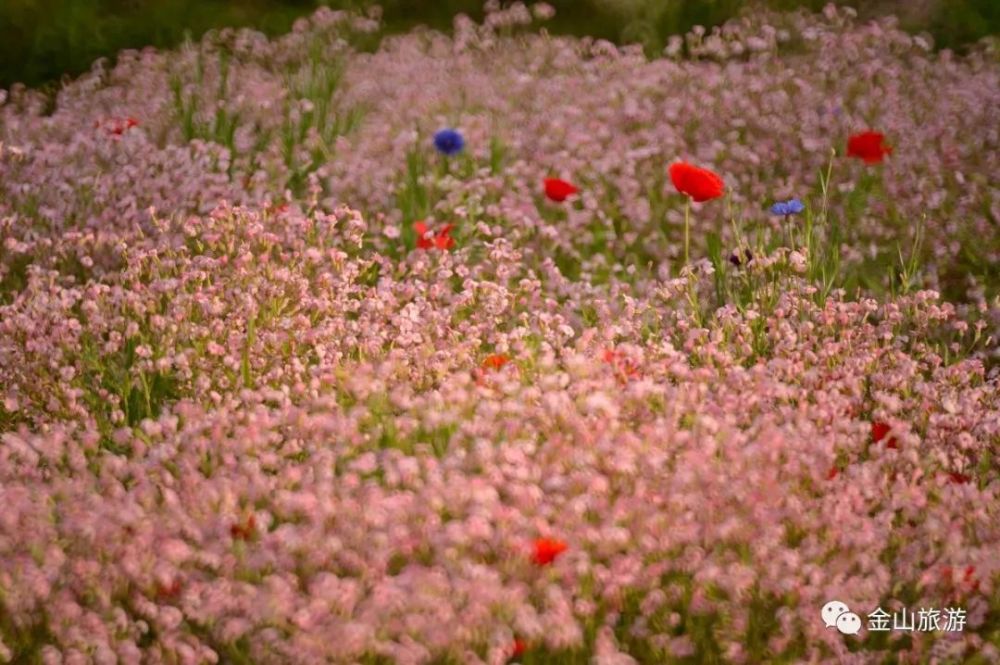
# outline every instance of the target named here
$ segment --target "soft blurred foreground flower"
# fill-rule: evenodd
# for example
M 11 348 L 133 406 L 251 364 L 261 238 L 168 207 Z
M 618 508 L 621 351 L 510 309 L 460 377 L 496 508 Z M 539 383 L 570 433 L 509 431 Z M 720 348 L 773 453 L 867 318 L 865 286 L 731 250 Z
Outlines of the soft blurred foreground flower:
M 570 196 L 579 192 L 578 188 L 566 181 L 558 178 L 546 178 L 544 181 L 544 187 L 545 195 L 551 200 L 555 202 L 563 202 Z
M 550 564 L 560 555 L 568 549 L 567 543 L 558 539 L 548 538 L 539 538 L 534 541 L 534 550 L 532 560 L 538 565 L 546 565 Z
M 440 152 L 448 156 L 452 156 L 462 151 L 465 145 L 465 141 L 461 133 L 454 129 L 448 128 L 439 131 L 435 134 L 433 140 L 435 148 Z
M 724 189 L 724 183 L 720 176 L 710 170 L 694 166 L 686 162 L 681 161 L 673 163 L 669 168 L 669 174 L 673 184 L 678 191 L 696 202 L 704 202 L 722 196 Z
M 413 228 L 417 235 L 416 246 L 419 249 L 430 249 L 435 248 L 443 250 L 451 249 L 454 245 L 454 239 L 450 235 L 453 224 L 447 224 L 432 233 L 429 232 L 429 228 L 426 223 L 422 221 L 414 222 Z
M 885 138 L 883 134 L 872 130 L 868 130 L 849 136 L 847 147 L 847 155 L 863 160 L 867 164 L 876 164 L 882 162 L 885 156 L 892 153 L 892 147 L 885 143 Z

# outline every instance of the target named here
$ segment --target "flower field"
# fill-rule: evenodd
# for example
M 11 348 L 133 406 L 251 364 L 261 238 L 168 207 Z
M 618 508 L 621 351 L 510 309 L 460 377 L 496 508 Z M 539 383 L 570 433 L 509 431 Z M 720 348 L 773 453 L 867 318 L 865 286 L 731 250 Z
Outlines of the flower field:
M 548 5 L 511 5 L 477 23 L 459 16 L 450 35 L 424 29 L 382 38 L 379 15 L 319 11 L 274 41 L 249 30 L 220 30 L 174 51 L 134 50 L 61 87 L 55 98 L 17 86 L 0 97 L 0 663 L 338 663 L 382 664 L 877 663 L 995 663 L 1000 661 L 1000 63 L 994 41 L 960 57 L 897 29 L 890 19 L 862 24 L 845 8 L 814 14 L 755 11 L 718 28 L 679 36 L 655 59 L 638 48 L 547 34 Z M 868 620 L 878 610 L 961 609 L 964 623 L 877 631 Z M 836 599 L 861 616 L 862 630 L 851 635 L 827 626 L 820 609 Z

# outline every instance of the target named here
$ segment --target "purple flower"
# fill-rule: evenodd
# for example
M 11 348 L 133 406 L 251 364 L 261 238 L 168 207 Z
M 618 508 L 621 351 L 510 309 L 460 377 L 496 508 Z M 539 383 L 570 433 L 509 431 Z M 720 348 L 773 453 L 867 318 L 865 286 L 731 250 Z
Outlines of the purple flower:
M 447 128 L 439 131 L 434 135 L 434 145 L 438 151 L 448 156 L 452 156 L 462 151 L 466 142 L 460 132 L 454 129 Z
M 794 198 L 787 201 L 781 202 L 777 202 L 771 206 L 770 210 L 772 214 L 780 216 L 789 216 L 801 213 L 806 209 L 804 205 L 798 198 Z

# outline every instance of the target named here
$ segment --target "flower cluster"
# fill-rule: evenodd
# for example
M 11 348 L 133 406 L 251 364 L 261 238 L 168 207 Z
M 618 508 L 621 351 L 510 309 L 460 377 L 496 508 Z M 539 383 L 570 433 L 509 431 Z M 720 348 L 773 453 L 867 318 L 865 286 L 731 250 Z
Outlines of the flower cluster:
M 989 53 L 934 54 L 886 21 L 857 26 L 845 9 L 818 15 L 753 13 L 711 33 L 696 29 L 662 59 L 599 41 L 534 34 L 524 29 L 552 8 L 492 4 L 482 25 L 459 16 L 452 36 L 421 30 L 367 48 L 377 17 L 322 9 L 277 40 L 246 30 L 223 30 L 173 52 L 127 52 L 60 90 L 52 110 L 42 94 L 17 88 L 0 100 L 0 662 L 85 663 L 552 663 L 997 661 L 1000 405 L 995 235 L 1000 75 Z M 818 611 L 833 597 L 853 607 L 962 607 L 966 630 L 903 641 L 828 631 Z

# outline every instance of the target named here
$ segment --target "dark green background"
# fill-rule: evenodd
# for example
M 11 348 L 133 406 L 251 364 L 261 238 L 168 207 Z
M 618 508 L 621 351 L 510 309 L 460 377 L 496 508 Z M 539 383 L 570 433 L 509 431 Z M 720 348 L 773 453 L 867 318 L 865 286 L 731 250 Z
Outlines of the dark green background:
M 286 32 L 296 17 L 309 13 L 322 3 L 338 8 L 360 8 L 372 3 L 365 0 L 141 0 L 0 0 L 0 88 L 19 82 L 35 86 L 57 82 L 61 77 L 85 72 L 96 58 L 113 55 L 120 49 L 148 46 L 171 47 L 189 35 L 196 38 L 209 28 L 227 26 L 253 26 L 271 35 Z M 557 9 L 556 18 L 548 25 L 551 31 L 598 36 L 618 41 L 644 41 L 652 51 L 662 47 L 667 36 L 688 30 L 693 24 L 718 25 L 748 4 L 740 0 L 669 0 L 669 9 L 637 34 L 634 21 L 612 13 L 598 11 L 584 0 L 549 0 Z M 959 48 L 985 35 L 997 33 L 1000 22 L 1000 0 L 912 0 L 928 8 L 904 20 L 905 28 L 932 33 L 939 47 Z M 447 30 L 454 14 L 461 12 L 480 18 L 482 0 L 382 0 L 387 29 L 397 31 L 422 23 Z M 893 11 L 895 6 L 906 5 L 905 0 L 869 0 L 856 3 L 864 16 Z M 819 10 L 826 0 L 761 0 L 764 4 L 781 9 L 800 7 Z

